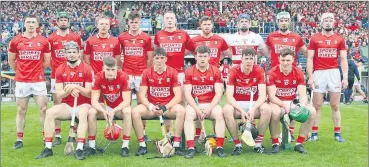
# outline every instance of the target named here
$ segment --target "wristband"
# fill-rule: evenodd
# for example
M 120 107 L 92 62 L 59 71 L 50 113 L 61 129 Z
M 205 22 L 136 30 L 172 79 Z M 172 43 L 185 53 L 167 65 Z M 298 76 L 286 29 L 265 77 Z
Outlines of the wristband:
M 148 109 L 149 107 L 149 109 L 151 112 L 154 106 L 152 103 L 150 103 Z

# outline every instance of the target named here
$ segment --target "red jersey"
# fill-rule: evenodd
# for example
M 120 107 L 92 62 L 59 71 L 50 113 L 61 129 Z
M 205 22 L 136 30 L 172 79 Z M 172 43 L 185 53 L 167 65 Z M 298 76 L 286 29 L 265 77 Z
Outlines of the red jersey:
M 222 76 L 224 79 L 228 78 L 229 74 L 229 70 L 230 68 L 229 64 L 223 64 Z
M 141 85 L 139 86 L 147 86 L 148 88 L 147 92 L 148 100 L 151 103 L 155 105 L 156 103 L 160 103 L 160 105 L 165 105 L 171 101 L 174 96 L 173 88 L 176 87 L 180 86 L 177 75 L 178 75 L 177 71 L 173 68 L 168 66 L 166 66 L 166 70 L 161 74 L 159 74 L 155 71 L 153 67 L 147 69 L 143 71 Z
M 304 74 L 300 69 L 296 67 L 292 67 L 291 71 L 287 76 L 282 73 L 280 69 L 280 66 L 276 66 L 269 70 L 267 78 L 267 86 L 271 86 L 275 85 L 277 90 L 276 91 L 276 97 L 283 101 L 291 101 L 296 98 L 296 93 L 298 84 L 299 85 L 306 85 L 305 83 Z
M 95 79 L 96 79 L 93 87 L 92 90 L 99 90 L 101 91 L 101 95 L 103 95 L 106 100 L 106 104 L 111 108 L 114 108 L 118 106 L 124 100 L 123 97 L 122 92 L 127 91 L 131 91 L 128 84 L 129 77 L 128 76 L 125 72 L 119 71 L 117 73 L 116 79 L 109 81 L 109 80 L 105 78 L 105 73 L 106 72 L 102 71 L 97 74 L 96 73 Z
M 22 35 L 24 34 L 19 34 L 10 41 L 9 48 L 9 52 L 17 54 L 15 59 L 16 63 L 15 76 L 15 81 L 22 82 L 40 82 L 45 81 L 44 68 L 43 64 L 44 62 L 44 53 L 50 53 L 50 49 L 48 40 L 44 37 L 38 34 L 31 38 L 27 38 Z
M 118 39 L 114 37 L 109 35 L 107 38 L 102 38 L 97 34 L 88 39 L 86 42 L 86 46 L 84 54 L 90 56 L 90 64 L 95 74 L 101 71 L 103 66 L 103 58 L 107 56 L 116 57 L 116 56 L 120 56 L 120 45 Z
M 265 84 L 264 69 L 261 67 L 257 65 L 253 65 L 252 70 L 248 75 L 243 72 L 243 68 L 239 65 L 232 68 L 231 68 L 229 77 L 228 84 L 234 86 L 234 95 L 233 95 L 236 101 L 250 101 L 251 94 L 250 90 L 254 91 L 253 92 L 253 101 L 256 101 L 258 98 L 258 93 L 259 95 L 258 89 L 258 85 L 261 84 Z
M 291 32 L 286 35 L 281 34 L 278 30 L 274 32 L 269 34 L 266 40 L 266 45 L 270 48 L 271 52 L 271 67 L 273 67 L 279 65 L 279 61 L 278 59 L 280 54 L 280 50 L 284 49 L 282 48 L 288 48 L 295 52 L 294 58 L 294 64 L 292 65 L 297 66 L 298 55 L 299 49 L 300 48 L 305 45 L 301 37 L 297 34 L 293 32 Z
M 63 83 L 63 85 L 70 84 L 76 84 L 82 87 L 86 87 L 86 83 L 92 83 L 92 75 L 93 75 L 91 67 L 87 64 L 83 62 L 80 62 L 80 64 L 74 68 L 69 67 L 66 62 L 62 64 L 56 69 L 55 75 L 56 83 Z M 77 105 L 85 104 L 90 104 L 90 98 L 84 96 L 80 94 L 77 101 Z M 62 99 L 62 103 L 65 103 L 72 107 L 74 102 L 74 97 L 71 95 L 68 96 Z
M 187 44 L 190 39 L 190 37 L 187 32 L 178 29 L 173 32 L 168 32 L 164 30 L 159 31 L 155 36 L 154 43 L 156 45 L 161 48 L 165 49 L 167 53 L 167 60 L 166 64 L 171 67 L 175 69 L 179 72 L 183 72 L 184 70 L 184 58 L 185 48 Z
M 215 34 L 208 38 L 202 37 L 204 36 L 199 35 L 190 39 L 186 47 L 186 49 L 196 54 L 196 49 L 198 46 L 205 45 L 209 47 L 211 52 L 210 55 L 209 65 L 210 64 L 218 67 L 220 66 L 219 63 L 221 55 L 222 52 L 228 49 L 228 47 L 227 42 L 220 36 Z
M 60 36 L 58 32 L 56 31 L 48 37 L 48 40 L 50 44 L 51 48 L 51 68 L 52 72 L 51 73 L 50 78 L 54 79 L 55 77 L 55 72 L 59 65 L 67 61 L 67 59 L 65 55 L 64 54 L 64 43 L 72 41 L 77 42 L 77 43 L 82 51 L 83 47 L 80 36 L 77 34 L 71 31 L 68 31 L 67 35 L 63 36 Z
M 338 68 L 339 64 L 338 63 L 338 57 L 340 54 L 339 52 L 342 50 L 346 50 L 345 40 L 339 35 L 338 34 L 334 34 L 328 37 L 324 35 L 321 33 L 317 33 L 311 37 L 310 42 L 308 49 L 310 50 L 314 50 L 313 65 L 314 70 L 318 70 L 331 69 Z
M 151 37 L 146 33 L 142 32 L 138 35 L 136 36 L 130 35 L 129 32 L 125 32 L 120 35 L 119 35 L 118 39 L 122 48 L 124 59 L 123 63 L 122 68 L 123 71 L 130 75 L 140 76 L 142 73 L 147 67 L 147 52 L 149 51 L 153 51 L 153 48 L 151 42 Z
M 199 71 L 197 68 L 196 64 L 186 70 L 185 75 L 185 79 L 184 84 L 191 84 L 192 86 L 192 96 L 193 98 L 198 97 L 199 103 L 210 103 L 214 97 L 215 95 L 215 83 L 223 83 L 221 79 L 221 73 L 219 69 L 215 66 L 209 65 L 208 69 L 204 72 Z

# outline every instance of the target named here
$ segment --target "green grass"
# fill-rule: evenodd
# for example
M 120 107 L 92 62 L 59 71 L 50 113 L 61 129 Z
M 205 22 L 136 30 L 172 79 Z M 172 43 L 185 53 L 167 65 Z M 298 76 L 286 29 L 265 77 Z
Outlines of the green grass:
M 368 106 L 361 104 L 353 104 L 349 106 L 341 106 L 342 124 L 342 133 L 347 142 L 343 143 L 335 142 L 333 138 L 333 123 L 331 117 L 331 112 L 328 105 L 323 106 L 321 123 L 319 127 L 319 134 L 320 140 L 314 143 L 310 142 L 303 143 L 308 151 L 307 155 L 301 155 L 295 152 L 287 152 L 283 151 L 278 155 L 262 155 L 253 153 L 251 148 L 244 145 L 244 153 L 238 157 L 232 157 L 230 154 L 233 149 L 233 143 L 225 142 L 225 150 L 228 156 L 224 159 L 220 159 L 215 155 L 208 157 L 205 155 L 196 155 L 194 159 L 188 160 L 181 157 L 175 157 L 168 159 L 158 159 L 148 160 L 147 157 L 152 157 L 158 155 L 155 146 L 149 142 L 148 147 L 149 154 L 142 157 L 137 157 L 133 154 L 137 151 L 137 140 L 133 131 L 131 132 L 130 151 L 130 155 L 127 159 L 119 156 L 121 148 L 121 141 L 110 145 L 104 155 L 88 157 L 83 161 L 78 161 L 72 156 L 63 156 L 64 141 L 66 141 L 68 134 L 69 121 L 63 122 L 62 127 L 63 145 L 53 148 L 54 156 L 36 161 L 35 157 L 39 155 L 43 148 L 41 130 L 39 122 L 39 115 L 35 104 L 31 103 L 29 108 L 24 136 L 24 148 L 17 150 L 11 149 L 15 140 L 15 120 L 16 110 L 15 103 L 3 103 L 1 106 L 1 166 L 9 167 L 20 166 L 24 167 L 45 166 L 51 167 L 52 166 L 87 166 L 91 167 L 96 166 L 100 167 L 109 166 L 137 166 L 139 167 L 161 165 L 160 166 L 263 166 L 308 166 L 312 167 L 321 166 L 368 166 L 368 151 Z M 161 135 L 158 121 L 147 121 L 147 133 L 151 139 L 160 138 Z M 104 147 L 107 143 L 102 134 L 102 130 L 105 125 L 104 121 L 99 121 L 98 128 L 97 145 Z M 271 149 L 269 129 L 264 139 L 264 144 L 268 150 Z M 211 129 L 211 122 L 207 120 L 207 127 Z

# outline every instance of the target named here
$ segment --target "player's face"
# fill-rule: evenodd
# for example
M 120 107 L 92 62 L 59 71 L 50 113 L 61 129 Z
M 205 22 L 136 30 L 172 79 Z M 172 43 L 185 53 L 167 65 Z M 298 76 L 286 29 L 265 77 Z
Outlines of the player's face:
M 69 28 L 69 20 L 66 18 L 62 18 L 64 17 L 60 18 L 59 19 L 57 23 L 58 26 L 61 30 L 65 30 Z
M 104 65 L 103 69 L 105 73 L 105 78 L 108 78 L 106 79 L 111 80 L 116 79 L 117 73 L 117 66 L 111 67 L 107 67 L 109 66 Z
M 283 31 L 281 32 L 286 32 L 288 30 L 290 23 L 290 19 L 286 18 L 282 18 L 278 20 L 278 24 L 279 30 Z
M 155 67 L 159 68 L 163 68 L 167 60 L 167 57 L 166 56 L 156 55 L 155 57 L 154 55 L 153 63 Z
M 293 57 L 293 55 L 288 55 L 284 57 L 280 56 L 279 57 L 280 67 L 283 71 L 287 71 L 291 69 L 292 68 L 292 64 L 294 60 Z
M 37 31 L 35 30 L 39 27 L 38 22 L 36 18 L 26 18 L 25 21 L 25 25 L 26 31 L 32 33 Z
M 64 54 L 66 55 L 68 62 L 72 63 L 78 61 L 80 56 L 79 54 L 79 50 L 76 48 L 72 48 L 74 49 L 70 49 L 66 50 Z
M 334 26 L 334 19 L 332 18 L 326 18 L 322 20 L 322 25 L 324 30 L 327 31 L 332 31 Z
M 210 58 L 210 54 L 208 53 L 197 53 L 196 56 L 196 62 L 199 67 L 205 67 L 210 63 L 208 63 Z
M 171 13 L 166 13 L 164 16 L 164 21 L 163 19 L 164 24 L 167 28 L 171 28 L 175 27 L 176 21 L 176 19 L 175 14 Z
M 129 29 L 132 31 L 136 31 L 139 30 L 139 29 L 141 22 L 140 18 L 136 18 L 132 20 L 128 20 Z
M 107 19 L 103 18 L 105 19 L 100 19 L 97 24 L 97 28 L 99 29 L 99 33 L 103 33 L 104 34 L 108 33 L 110 28 L 110 23 L 109 19 Z
M 204 34 L 208 34 L 212 32 L 213 26 L 213 25 L 211 20 L 206 20 L 208 21 L 203 21 L 200 26 L 201 26 L 201 29 Z
M 242 56 L 242 61 L 241 59 L 243 67 L 247 69 L 248 70 L 252 69 L 252 67 L 255 61 L 255 55 L 246 55 Z
M 245 32 L 249 30 L 250 26 L 250 21 L 247 19 L 240 19 L 238 22 L 238 28 L 243 32 Z

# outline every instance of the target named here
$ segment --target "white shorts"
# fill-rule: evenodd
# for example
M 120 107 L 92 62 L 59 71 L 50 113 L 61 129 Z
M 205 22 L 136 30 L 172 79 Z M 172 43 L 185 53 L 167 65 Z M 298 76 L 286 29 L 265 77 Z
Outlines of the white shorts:
M 51 82 L 50 93 L 56 93 L 56 87 L 55 89 L 56 80 L 55 79 L 51 79 Z
M 139 88 L 142 78 L 141 76 L 137 76 L 129 75 L 129 79 L 128 84 L 130 88 L 131 89 L 135 89 L 137 93 L 139 90 Z
M 254 102 L 246 101 L 237 101 L 241 107 L 244 111 L 248 112 L 251 107 L 252 104 L 252 107 L 255 103 L 255 100 Z
M 182 73 L 178 73 L 178 80 L 179 84 L 183 85 L 185 77 L 185 75 L 182 71 Z
M 24 98 L 22 97 L 27 97 L 31 95 L 40 96 L 47 96 L 47 93 L 46 82 L 33 82 L 29 83 L 23 82 L 16 82 L 15 87 L 15 97 Z
M 318 70 L 314 71 L 313 75 L 315 83 L 314 88 L 314 92 L 324 93 L 328 90 L 330 92 L 341 92 L 341 80 L 340 73 L 339 69 L 328 69 L 324 70 Z
M 78 106 L 76 106 L 76 117 L 78 117 L 78 112 L 84 107 L 88 107 L 90 109 L 92 106 L 89 104 L 82 104 Z M 63 104 L 67 107 L 69 112 L 72 117 L 73 114 L 73 107 L 72 107 L 65 103 L 61 103 Z
M 293 101 L 282 101 L 285 105 L 290 106 L 292 102 Z M 281 106 L 281 109 L 284 113 L 284 110 Z

